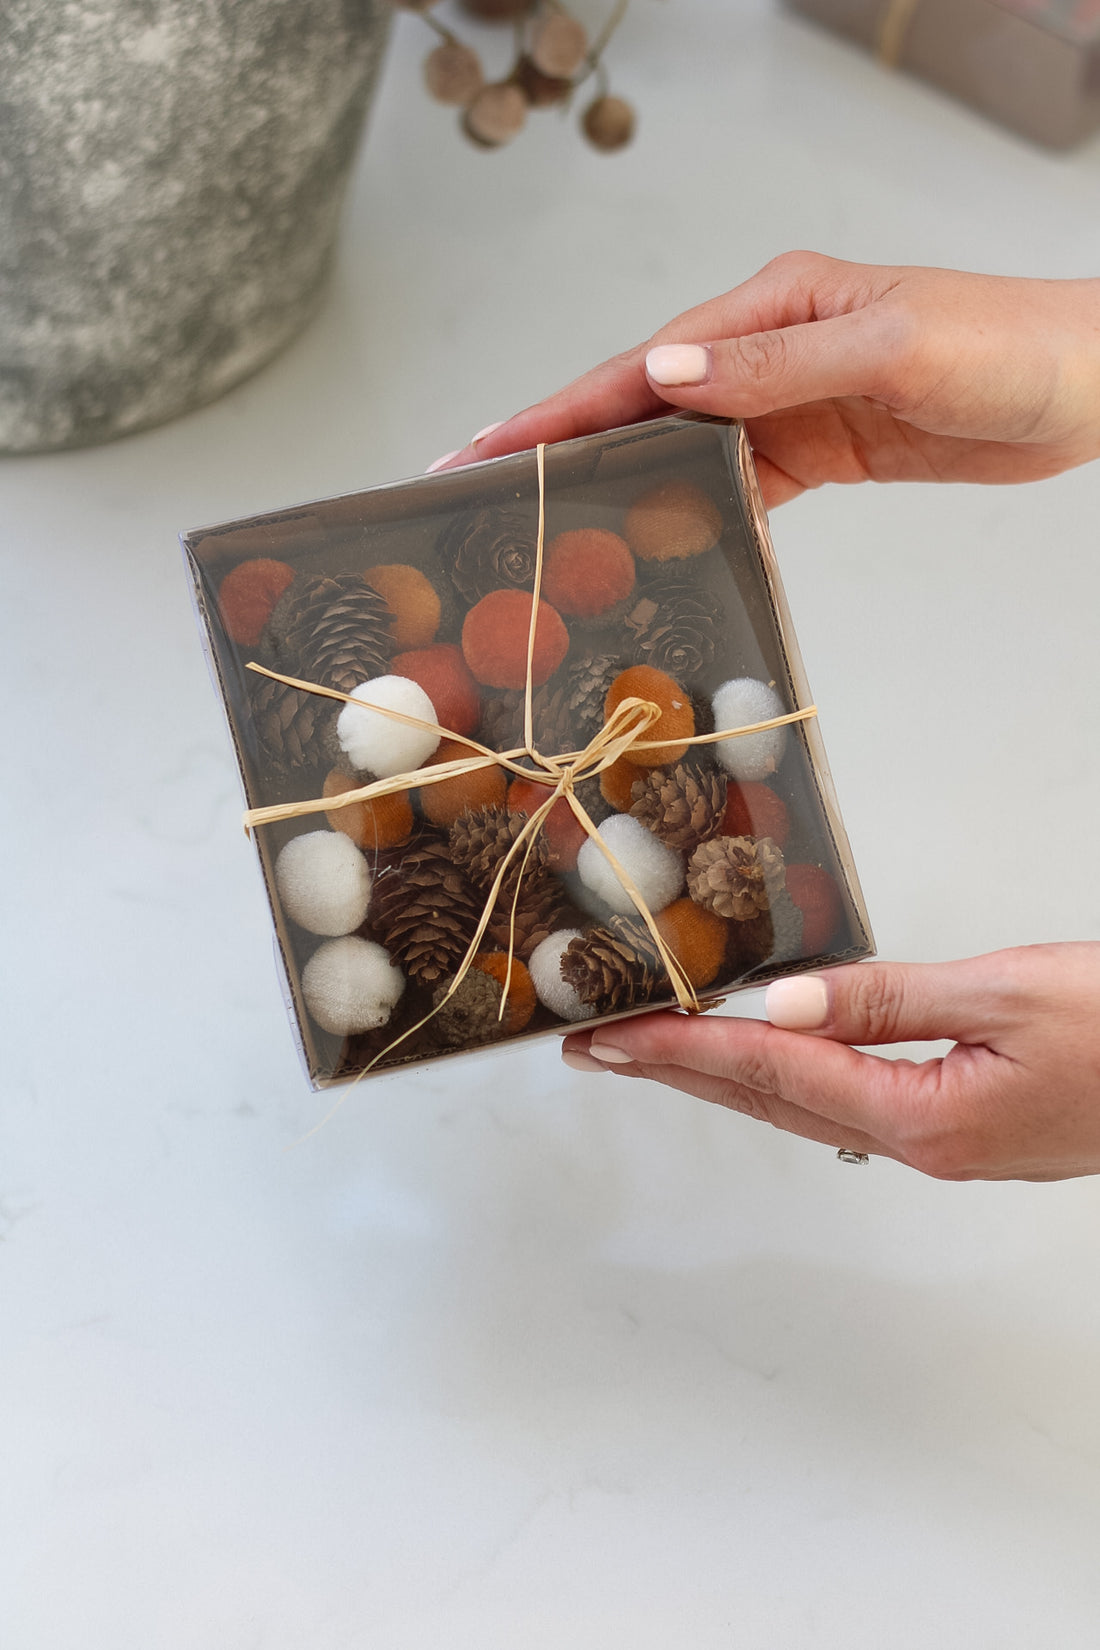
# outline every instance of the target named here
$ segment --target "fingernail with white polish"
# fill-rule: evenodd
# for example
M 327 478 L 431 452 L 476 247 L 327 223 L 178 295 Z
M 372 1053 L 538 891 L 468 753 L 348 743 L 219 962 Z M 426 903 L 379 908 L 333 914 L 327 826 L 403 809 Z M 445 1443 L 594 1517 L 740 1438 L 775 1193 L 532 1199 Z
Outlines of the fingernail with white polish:
M 505 421 L 501 420 L 490 424 L 477 432 L 472 439 L 471 445 L 476 447 L 477 443 L 503 426 Z
M 564 1050 L 561 1056 L 563 1063 L 572 1069 L 584 1072 L 603 1072 L 607 1069 L 601 1063 L 582 1052 Z
M 621 1064 L 632 1063 L 634 1056 L 616 1046 L 593 1041 L 589 1046 L 591 1055 L 600 1061 L 609 1064 Z
M 457 456 L 461 449 L 456 449 L 441 456 L 428 466 L 425 473 L 432 473 L 438 470 L 444 466 Z
M 771 1023 L 780 1029 L 801 1030 L 816 1029 L 824 1025 L 828 1017 L 828 991 L 825 981 L 813 975 L 775 981 L 768 987 L 765 998 L 765 1011 Z
M 647 374 L 654 382 L 663 386 L 695 385 L 706 382 L 711 375 L 712 357 L 709 347 L 696 344 L 656 346 L 647 353 L 645 364 Z

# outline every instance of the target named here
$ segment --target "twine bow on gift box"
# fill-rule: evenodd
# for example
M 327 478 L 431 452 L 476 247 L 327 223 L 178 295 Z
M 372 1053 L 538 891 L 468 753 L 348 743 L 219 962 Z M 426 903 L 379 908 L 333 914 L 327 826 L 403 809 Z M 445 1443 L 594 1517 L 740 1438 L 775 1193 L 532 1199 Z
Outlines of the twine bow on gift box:
M 507 968 L 497 1017 L 504 1017 L 511 980 L 516 913 L 523 876 L 545 821 L 560 798 L 564 798 L 589 838 L 596 843 L 651 934 L 679 1005 L 689 1013 L 700 1013 L 700 1002 L 683 968 L 661 936 L 654 916 L 633 879 L 609 848 L 575 793 L 575 786 L 602 773 L 627 753 L 667 747 L 668 740 L 647 740 L 643 736 L 662 714 L 658 704 L 635 697 L 623 699 L 585 749 L 551 757 L 535 749 L 533 731 L 533 663 L 543 566 L 545 527 L 545 443 L 535 449 L 538 486 L 538 525 L 524 696 L 524 745 L 505 752 L 494 752 L 475 740 L 407 714 L 381 706 L 363 707 L 399 722 L 465 745 L 472 755 L 385 778 L 336 795 L 247 810 L 244 816 L 246 834 L 255 826 L 336 810 L 412 788 L 421 788 L 497 765 L 523 778 L 547 784 L 548 798 L 534 810 L 501 861 L 475 933 L 440 1003 L 375 1056 L 359 1075 L 364 1075 L 434 1017 L 456 991 L 472 965 L 511 866 L 522 855 L 512 903 Z M 677 740 L 676 744 L 701 745 L 745 736 L 804 721 L 818 715 L 813 705 L 784 715 L 737 728 Z M 362 704 L 347 693 L 274 672 L 252 661 L 246 668 L 291 687 L 346 703 Z

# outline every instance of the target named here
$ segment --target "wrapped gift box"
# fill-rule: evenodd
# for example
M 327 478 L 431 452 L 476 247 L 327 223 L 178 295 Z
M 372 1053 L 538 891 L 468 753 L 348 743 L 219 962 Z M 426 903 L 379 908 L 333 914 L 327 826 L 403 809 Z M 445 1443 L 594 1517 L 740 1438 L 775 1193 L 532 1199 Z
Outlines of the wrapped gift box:
M 271 904 L 280 960 L 306 1069 L 314 1086 L 665 1005 L 687 1006 L 786 974 L 870 955 L 871 937 L 772 551 L 747 439 L 740 425 L 675 416 L 545 448 L 543 479 L 531 452 L 186 534 L 183 541 L 215 683 L 225 707 L 249 809 L 275 812 L 253 832 Z M 597 753 L 574 778 L 586 825 L 560 794 L 537 833 L 527 829 L 563 770 L 595 741 Z M 542 582 L 528 688 L 528 649 L 535 570 Z M 621 746 L 597 754 L 619 727 Z M 789 719 L 746 736 L 739 729 Z
M 1048 146 L 1066 148 L 1078 143 L 1100 126 L 1100 3 L 1096 0 L 785 0 L 792 9 L 876 50 L 888 66 L 899 66 L 927 80 L 1023 135 Z

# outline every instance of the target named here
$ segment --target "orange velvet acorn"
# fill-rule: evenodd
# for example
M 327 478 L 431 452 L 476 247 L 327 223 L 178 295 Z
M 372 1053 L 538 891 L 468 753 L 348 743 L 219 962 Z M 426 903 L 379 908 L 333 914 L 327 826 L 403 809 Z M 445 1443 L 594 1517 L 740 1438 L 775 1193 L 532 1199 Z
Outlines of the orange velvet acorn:
M 223 579 L 219 588 L 219 605 L 225 627 L 233 641 L 242 646 L 252 647 L 257 644 L 275 606 L 295 576 L 293 569 L 283 562 L 262 557 L 242 562 Z
M 390 665 L 391 672 L 413 680 L 426 692 L 434 707 L 438 725 L 456 734 L 471 735 L 477 727 L 480 713 L 480 702 L 478 688 L 464 661 L 461 650 L 455 645 L 443 643 L 426 648 L 402 652 L 395 656 Z
M 419 792 L 420 806 L 426 817 L 434 824 L 449 828 L 464 811 L 504 806 L 507 785 L 504 770 L 496 766 L 487 766 L 431 785 L 422 786 Z M 425 768 L 476 755 L 469 747 L 456 740 L 443 739 Z
M 413 825 L 413 815 L 408 791 L 401 791 L 326 812 L 326 818 L 331 828 L 344 833 L 360 848 L 369 851 L 386 849 L 402 842 L 409 836 Z M 352 777 L 335 768 L 325 778 L 322 795 L 328 798 L 362 786 L 364 779 Z
M 685 558 L 703 553 L 718 543 L 722 530 L 722 515 L 712 499 L 691 483 L 673 480 L 659 485 L 643 494 L 626 514 L 624 534 L 631 549 L 639 559 L 653 561 Z
M 531 618 L 531 594 L 522 590 L 500 589 L 489 593 L 470 610 L 463 624 L 462 649 L 468 667 L 478 682 L 498 688 L 522 689 L 526 682 L 528 635 Z M 569 636 L 562 618 L 552 606 L 539 600 L 532 670 L 532 684 L 541 685 L 556 671 L 568 651 Z
M 699 990 L 711 984 L 717 976 L 724 960 L 729 934 L 729 923 L 689 898 L 682 898 L 671 903 L 655 916 L 656 925 L 662 938 L 680 964 L 693 988 Z
M 642 742 L 667 737 L 681 740 L 693 736 L 695 731 L 694 713 L 689 697 L 673 678 L 651 666 L 640 665 L 630 667 L 615 678 L 605 699 L 605 721 L 626 698 L 634 697 L 655 703 L 662 713 L 642 737 Z M 679 761 L 689 748 L 686 744 L 676 743 L 649 748 L 630 749 L 625 759 L 640 767 L 649 768 L 666 765 Z
M 363 576 L 365 582 L 384 599 L 394 616 L 391 626 L 391 633 L 397 646 L 404 649 L 424 648 L 433 642 L 439 627 L 441 612 L 440 598 L 428 578 L 417 568 L 403 564 L 387 564 L 370 568 Z
M 528 969 L 518 957 L 513 956 L 502 1030 L 505 1035 L 511 1035 L 525 1028 L 535 1012 L 537 999 Z M 470 965 L 496 979 L 503 989 L 508 969 L 508 958 L 505 952 L 477 953 Z
M 599 529 L 588 528 L 563 532 L 555 537 L 547 547 L 542 582 L 542 594 L 549 603 L 564 615 L 591 618 L 603 614 L 630 595 L 635 583 L 635 563 L 627 542 L 617 534 Z

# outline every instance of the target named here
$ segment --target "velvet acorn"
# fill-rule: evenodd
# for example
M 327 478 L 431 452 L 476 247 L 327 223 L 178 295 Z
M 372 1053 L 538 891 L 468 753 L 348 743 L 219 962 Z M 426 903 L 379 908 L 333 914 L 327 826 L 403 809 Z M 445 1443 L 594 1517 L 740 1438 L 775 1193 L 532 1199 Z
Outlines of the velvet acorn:
M 218 600 L 223 622 L 231 639 L 240 646 L 253 647 L 257 644 L 274 608 L 295 577 L 294 570 L 284 562 L 265 558 L 256 558 L 241 563 L 223 579 L 219 588 Z
M 669 481 L 650 489 L 632 505 L 625 518 L 624 533 L 632 552 L 642 561 L 664 561 L 696 556 L 714 547 L 719 541 L 722 531 L 722 515 L 714 501 L 693 484 L 681 481 Z
M 467 665 L 477 681 L 492 687 L 517 689 L 525 686 L 532 596 L 523 590 L 495 590 L 481 599 L 467 614 L 462 631 L 462 649 Z M 569 637 L 563 621 L 553 606 L 539 600 L 532 668 L 532 683 L 538 687 L 558 669 L 568 651 Z
M 674 743 L 651 746 L 648 742 L 664 738 L 682 740 L 690 738 L 695 732 L 694 712 L 689 697 L 680 685 L 664 672 L 649 666 L 640 665 L 628 668 L 615 678 L 605 699 L 605 720 L 624 700 L 633 697 L 654 703 L 660 708 L 660 715 L 641 737 L 638 747 L 626 751 L 624 759 L 646 769 L 680 761 L 689 748 L 687 744 Z
M 472 735 L 479 724 L 480 699 L 478 686 L 466 665 L 460 648 L 456 644 L 440 643 L 429 647 L 404 651 L 394 656 L 390 668 L 392 673 L 413 680 L 425 691 L 435 708 L 437 725 L 456 734 Z
M 839 926 L 843 912 L 840 894 L 834 878 L 820 866 L 810 863 L 797 863 L 786 866 L 786 890 L 803 917 L 802 948 L 805 955 L 810 956 L 827 950 Z
M 731 777 L 740 782 L 756 782 L 766 780 L 778 768 L 788 741 L 789 727 L 783 726 L 757 733 L 718 741 L 712 747 L 716 759 Z M 714 693 L 712 701 L 716 729 L 733 729 L 773 719 L 786 714 L 786 707 L 772 686 L 754 678 L 740 678 L 726 681 Z
M 391 634 L 395 645 L 402 649 L 425 648 L 434 641 L 440 623 L 441 605 L 439 596 L 429 579 L 419 569 L 403 564 L 386 564 L 370 568 L 364 575 L 364 581 L 382 597 L 392 612 Z
M 547 546 L 542 577 L 542 596 L 562 614 L 584 618 L 593 618 L 606 613 L 631 594 L 635 581 L 635 561 L 625 540 L 610 531 L 587 528 L 559 533 Z
M 674 901 L 655 916 L 656 926 L 662 938 L 679 963 L 693 988 L 699 990 L 709 986 L 718 975 L 724 960 L 728 942 L 729 924 L 723 919 L 688 897 Z
M 355 936 L 346 936 L 325 941 L 307 962 L 301 980 L 303 994 L 309 1014 L 321 1028 L 337 1035 L 349 1036 L 368 1032 L 386 1024 L 405 989 L 405 977 L 382 946 Z
M 363 683 L 350 695 L 354 703 L 345 703 L 337 720 L 337 734 L 341 748 L 356 769 L 369 771 L 379 778 L 392 777 L 418 768 L 434 753 L 441 739 L 438 733 L 412 726 L 367 707 L 379 706 L 431 723 L 437 723 L 435 707 L 423 689 L 408 677 L 385 674 Z
M 728 785 L 726 805 L 720 828 L 720 834 L 730 837 L 770 837 L 780 849 L 784 848 L 790 833 L 790 821 L 786 805 L 771 787 L 761 782 L 749 781 L 742 783 L 730 781 Z
M 434 824 L 448 829 L 466 811 L 503 807 L 507 788 L 504 770 L 494 764 L 419 788 L 420 807 L 426 818 Z M 444 764 L 478 754 L 459 741 L 443 739 L 426 767 Z
M 393 847 L 407 840 L 413 828 L 414 819 L 409 792 L 399 791 L 372 799 L 360 801 L 326 813 L 325 817 L 332 830 L 342 832 L 360 849 L 376 853 Z M 322 794 L 328 799 L 362 787 L 361 779 L 347 774 L 340 769 L 332 769 L 324 780 Z
M 321 829 L 300 835 L 286 843 L 276 859 L 274 873 L 277 893 L 284 913 L 306 931 L 327 936 L 343 936 L 358 928 L 366 916 L 371 890 L 371 876 L 364 856 L 346 834 Z
M 637 820 L 627 814 L 616 814 L 599 826 L 599 835 L 626 873 L 631 877 L 651 912 L 657 912 L 672 902 L 683 887 L 685 869 L 683 856 L 665 846 Z M 637 906 L 597 843 L 588 839 L 578 854 L 577 869 L 582 882 L 616 913 L 628 916 L 637 915 Z

